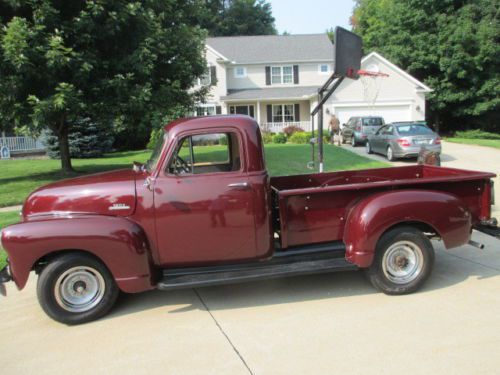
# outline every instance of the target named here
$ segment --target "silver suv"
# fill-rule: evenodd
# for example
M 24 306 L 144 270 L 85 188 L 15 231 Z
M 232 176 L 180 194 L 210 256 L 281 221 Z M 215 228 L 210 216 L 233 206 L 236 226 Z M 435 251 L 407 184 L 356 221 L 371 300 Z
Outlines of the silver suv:
M 360 144 L 366 144 L 369 135 L 374 134 L 379 128 L 385 124 L 383 117 L 373 116 L 367 116 L 365 117 L 351 117 L 346 124 L 343 125 L 342 132 L 342 137 L 343 143 L 350 142 L 353 147 L 355 147 Z

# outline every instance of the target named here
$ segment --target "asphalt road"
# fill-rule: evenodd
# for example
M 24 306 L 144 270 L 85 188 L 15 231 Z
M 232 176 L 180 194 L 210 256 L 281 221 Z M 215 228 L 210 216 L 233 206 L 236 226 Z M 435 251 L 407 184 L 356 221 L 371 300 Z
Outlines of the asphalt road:
M 10 282 L 7 298 L 0 297 L 0 374 L 6 374 L 224 374 L 405 374 L 497 374 L 500 364 L 500 241 L 475 232 L 472 238 L 487 245 L 482 251 L 467 245 L 450 251 L 443 250 L 441 243 L 436 241 L 436 264 L 431 277 L 421 292 L 405 296 L 388 296 L 375 292 L 360 272 L 315 275 L 250 283 L 171 292 L 152 292 L 136 295 L 123 295 L 110 315 L 101 320 L 80 326 L 70 327 L 51 321 L 39 308 L 36 298 L 36 276 L 32 275 L 26 289 L 19 293 Z M 458 163 L 461 156 L 445 143 L 445 163 Z M 490 155 L 483 155 L 477 169 L 492 170 L 486 160 Z M 498 169 L 499 157 L 493 166 Z

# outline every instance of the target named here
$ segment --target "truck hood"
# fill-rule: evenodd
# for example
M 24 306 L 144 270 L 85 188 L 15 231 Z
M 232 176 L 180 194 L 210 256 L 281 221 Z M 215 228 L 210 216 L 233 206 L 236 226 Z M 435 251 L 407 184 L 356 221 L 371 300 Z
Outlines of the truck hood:
M 39 216 L 80 213 L 119 216 L 129 216 L 134 212 L 136 203 L 136 194 L 135 183 L 136 173 L 132 170 L 116 170 L 118 171 L 107 172 L 84 176 L 60 181 L 43 186 L 32 193 L 25 202 L 23 208 L 23 216 L 25 220 Z

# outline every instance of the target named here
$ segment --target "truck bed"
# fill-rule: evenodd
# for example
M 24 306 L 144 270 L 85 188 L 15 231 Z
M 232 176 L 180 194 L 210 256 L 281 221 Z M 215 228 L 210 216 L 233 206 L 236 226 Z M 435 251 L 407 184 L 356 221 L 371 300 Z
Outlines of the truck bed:
M 423 165 L 375 169 L 277 177 L 270 178 L 273 195 L 275 226 L 275 231 L 279 236 L 282 249 L 305 244 L 342 240 L 345 221 L 352 207 L 363 198 L 378 192 L 401 189 L 421 189 L 447 192 L 459 197 L 469 209 L 473 223 L 478 222 L 482 216 L 490 215 L 482 203 L 482 195 L 489 192 L 486 183 L 496 175 L 489 173 Z

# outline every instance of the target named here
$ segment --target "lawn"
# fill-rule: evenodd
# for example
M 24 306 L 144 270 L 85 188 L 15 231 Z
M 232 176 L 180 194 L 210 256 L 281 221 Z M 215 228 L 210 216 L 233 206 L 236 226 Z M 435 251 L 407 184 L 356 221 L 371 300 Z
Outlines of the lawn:
M 60 164 L 58 160 L 24 160 L 16 160 L 0 161 L 0 169 L 2 173 L 0 179 L 0 207 L 21 204 L 26 197 L 31 191 L 44 184 L 63 178 L 59 170 Z M 270 144 L 265 146 L 266 164 L 271 176 L 312 173 L 306 166 L 311 159 L 311 146 L 295 144 Z M 150 155 L 149 151 L 116 152 L 100 159 L 73 159 L 73 165 L 80 174 L 86 174 L 121 168 L 131 168 L 133 161 L 145 162 Z M 336 146 L 325 145 L 325 171 L 387 167 L 388 164 L 363 157 Z M 0 229 L 19 220 L 19 212 L 0 213 Z M 221 146 L 214 146 L 210 154 L 204 152 L 208 147 L 203 147 L 203 159 L 210 160 L 216 156 L 220 160 Z M 5 263 L 6 253 L 0 248 L 0 269 Z
M 43 159 L 35 160 L 19 159 L 17 160 L 6 160 L 0 161 L 0 207 L 4 207 L 21 204 L 29 193 L 40 186 L 60 179 L 64 177 L 60 172 L 60 160 L 49 160 Z M 311 146 L 294 144 L 268 144 L 265 148 L 267 166 L 271 175 L 281 175 L 310 173 L 311 171 L 306 168 L 306 164 L 311 160 Z M 93 173 L 122 168 L 131 168 L 133 160 L 143 162 L 149 158 L 150 151 L 132 151 L 130 152 L 117 152 L 98 159 L 73 159 L 73 165 L 80 174 Z M 330 145 L 325 145 L 325 171 L 383 167 L 389 165 L 365 158 L 343 149 Z M 221 146 L 212 146 L 217 149 Z
M 452 137 L 454 138 L 446 138 L 446 141 L 455 143 L 466 144 L 476 145 L 490 147 L 500 149 L 500 140 L 490 139 L 476 139 L 458 138 Z

